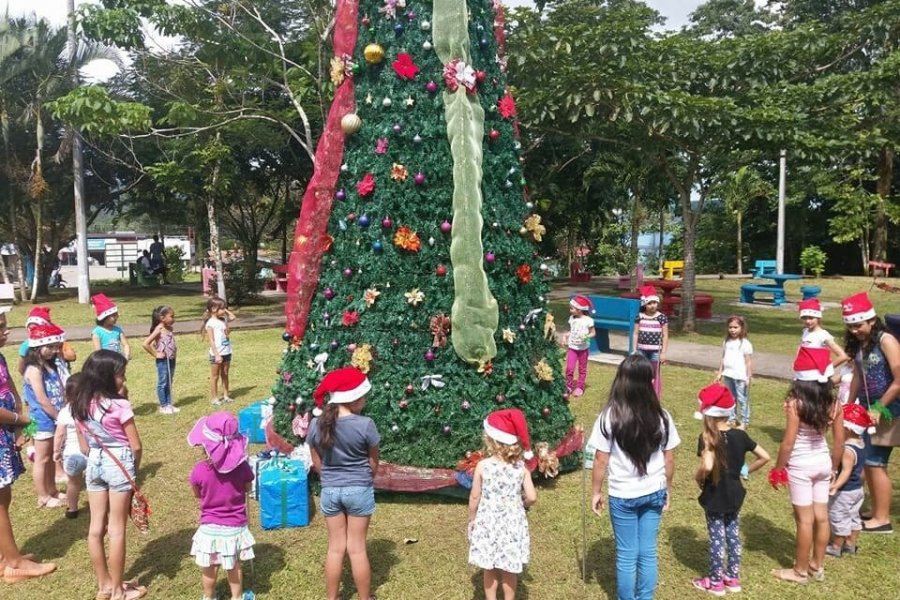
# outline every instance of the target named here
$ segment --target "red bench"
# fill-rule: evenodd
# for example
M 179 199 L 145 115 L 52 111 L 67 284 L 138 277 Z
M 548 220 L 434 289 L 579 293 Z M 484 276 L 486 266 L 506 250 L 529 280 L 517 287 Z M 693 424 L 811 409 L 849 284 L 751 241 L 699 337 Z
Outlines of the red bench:
M 272 270 L 275 276 L 275 283 L 277 291 L 287 292 L 288 275 L 289 265 L 273 265 Z

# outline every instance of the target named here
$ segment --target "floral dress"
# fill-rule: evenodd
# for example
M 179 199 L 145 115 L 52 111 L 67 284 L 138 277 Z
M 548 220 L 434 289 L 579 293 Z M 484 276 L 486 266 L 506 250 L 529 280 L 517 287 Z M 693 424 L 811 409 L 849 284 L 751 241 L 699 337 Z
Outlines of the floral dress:
M 529 559 L 530 541 L 529 530 L 524 507 L 522 493 L 524 476 L 528 476 L 524 463 L 509 464 L 492 457 L 484 460 L 482 491 L 470 537 L 469 564 L 485 569 L 499 569 L 512 573 L 521 573 L 523 566 Z
M 15 445 L 14 428 L 10 425 L 2 425 L 0 429 L 0 489 L 10 486 L 25 470 L 21 456 Z M 13 412 L 16 412 L 16 403 L 10 387 L 10 376 L 5 358 L 0 354 L 0 407 Z

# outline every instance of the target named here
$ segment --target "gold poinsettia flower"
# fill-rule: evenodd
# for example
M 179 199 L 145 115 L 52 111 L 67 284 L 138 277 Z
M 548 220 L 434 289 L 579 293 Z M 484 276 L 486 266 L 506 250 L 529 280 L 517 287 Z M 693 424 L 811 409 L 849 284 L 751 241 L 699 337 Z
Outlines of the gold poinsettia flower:
M 416 306 L 424 300 L 425 295 L 419 288 L 415 288 L 404 294 L 409 304 Z
M 401 164 L 393 163 L 391 170 L 391 179 L 397 181 L 405 181 L 407 177 L 408 172 L 405 166 Z
M 330 59 L 330 74 L 331 80 L 335 86 L 341 85 L 345 77 L 345 65 L 343 60 L 335 56 Z
M 505 327 L 502 332 L 502 337 L 504 342 L 512 344 L 516 340 L 517 334 L 510 329 Z
M 534 370 L 539 380 L 548 382 L 554 379 L 553 373 L 551 368 L 543 358 L 539 362 L 534 365 Z
M 372 350 L 372 346 L 369 344 L 360 344 L 353 352 L 351 360 L 351 365 L 357 368 L 364 373 L 368 373 L 370 369 L 370 364 L 373 359 Z
M 540 215 L 532 214 L 525 220 L 524 225 L 525 229 L 532 235 L 535 241 L 540 242 L 544 233 L 546 233 L 546 228 L 541 223 L 541 219 Z
M 378 297 L 381 293 L 375 288 L 368 288 L 364 293 L 364 300 L 367 306 L 372 306 L 376 301 Z

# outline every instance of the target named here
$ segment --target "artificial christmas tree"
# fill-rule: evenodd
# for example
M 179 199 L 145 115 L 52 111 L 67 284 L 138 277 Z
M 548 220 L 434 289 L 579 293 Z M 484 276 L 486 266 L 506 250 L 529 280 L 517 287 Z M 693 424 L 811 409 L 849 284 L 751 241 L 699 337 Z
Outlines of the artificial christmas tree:
M 416 490 L 456 484 L 452 469 L 482 445 L 483 419 L 497 407 L 520 407 L 526 414 L 536 447 L 545 465 L 581 449 L 581 438 L 566 404 L 552 317 L 547 310 L 548 290 L 534 246 L 545 232 L 526 197 L 519 165 L 514 101 L 506 89 L 502 6 L 485 1 L 338 0 L 331 75 L 337 90 L 317 153 L 316 171 L 304 197 L 290 261 L 284 359 L 274 389 L 273 441 L 294 444 L 304 439 L 313 407 L 312 392 L 326 371 L 352 364 L 367 373 L 374 386 L 364 412 L 375 420 L 382 436 L 381 457 L 390 464 L 424 468 L 404 470 L 402 480 L 419 479 L 432 482 L 422 486 L 393 485 L 382 475 L 375 485 Z

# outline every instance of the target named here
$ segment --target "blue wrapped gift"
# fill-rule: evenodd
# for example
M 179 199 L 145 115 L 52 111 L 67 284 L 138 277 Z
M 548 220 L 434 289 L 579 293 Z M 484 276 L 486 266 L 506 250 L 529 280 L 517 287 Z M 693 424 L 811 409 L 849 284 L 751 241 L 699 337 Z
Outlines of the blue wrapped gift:
M 247 437 L 251 443 L 261 444 L 266 442 L 265 435 L 265 421 L 272 416 L 272 407 L 267 400 L 262 400 L 240 410 L 238 414 L 239 429 L 240 433 Z
M 309 525 L 309 492 L 306 467 L 302 462 L 278 457 L 258 463 L 257 491 L 260 507 L 260 522 L 263 529 L 273 529 L 291 527 L 301 527 Z

